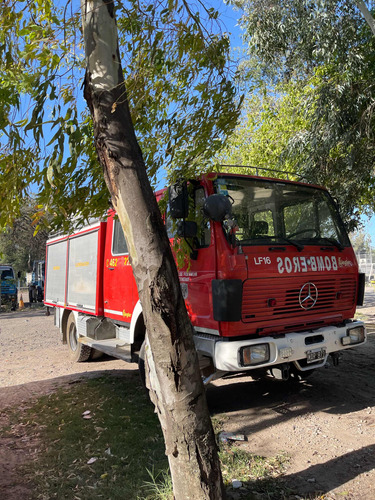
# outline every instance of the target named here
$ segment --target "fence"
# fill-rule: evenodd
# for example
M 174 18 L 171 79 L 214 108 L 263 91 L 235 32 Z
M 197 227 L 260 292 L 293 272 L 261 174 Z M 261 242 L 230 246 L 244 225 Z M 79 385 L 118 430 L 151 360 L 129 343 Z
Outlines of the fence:
M 374 279 L 375 271 L 375 259 L 372 254 L 373 253 L 362 252 L 358 252 L 360 253 L 356 253 L 356 255 L 359 267 L 361 273 L 365 273 L 367 281 L 368 280 Z

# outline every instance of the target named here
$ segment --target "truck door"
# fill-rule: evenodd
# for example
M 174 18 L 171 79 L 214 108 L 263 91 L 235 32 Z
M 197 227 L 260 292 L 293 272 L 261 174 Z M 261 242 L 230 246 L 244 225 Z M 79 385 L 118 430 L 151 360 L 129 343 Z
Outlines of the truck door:
M 189 264 L 186 269 L 179 270 L 179 275 L 182 289 L 186 304 L 193 326 L 198 327 L 201 331 L 216 332 L 217 328 L 217 322 L 213 320 L 213 315 L 211 287 L 212 280 L 216 278 L 216 265 L 215 250 L 211 225 L 207 218 L 203 217 L 203 206 L 206 196 L 203 186 L 197 186 L 191 190 L 190 195 L 192 199 L 189 203 L 190 208 L 189 219 L 194 220 L 197 224 L 197 235 L 193 242 L 195 253 L 194 258 L 191 258 Z
M 138 297 L 135 281 L 133 275 L 132 268 L 129 261 L 129 254 L 121 225 L 118 219 L 113 216 L 108 219 L 107 236 L 105 250 L 103 281 L 104 316 L 105 316 L 124 323 L 130 323 L 133 310 Z

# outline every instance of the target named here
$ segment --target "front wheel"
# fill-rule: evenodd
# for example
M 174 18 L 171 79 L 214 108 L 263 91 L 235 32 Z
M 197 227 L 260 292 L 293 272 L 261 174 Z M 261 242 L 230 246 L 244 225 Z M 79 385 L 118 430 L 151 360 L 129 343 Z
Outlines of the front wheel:
M 68 318 L 67 327 L 67 342 L 69 350 L 69 356 L 72 361 L 77 362 L 83 362 L 88 360 L 90 356 L 92 348 L 79 342 L 78 341 L 78 334 L 77 330 L 74 316 L 73 311 Z

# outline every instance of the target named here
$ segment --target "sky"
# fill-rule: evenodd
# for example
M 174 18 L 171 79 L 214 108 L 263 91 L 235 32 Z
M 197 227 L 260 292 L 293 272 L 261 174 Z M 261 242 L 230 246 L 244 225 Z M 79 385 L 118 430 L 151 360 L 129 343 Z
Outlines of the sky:
M 364 226 L 363 227 L 363 231 L 371 237 L 371 243 L 374 248 L 375 246 L 375 215 L 370 218 L 364 216 L 362 219 L 363 221 Z

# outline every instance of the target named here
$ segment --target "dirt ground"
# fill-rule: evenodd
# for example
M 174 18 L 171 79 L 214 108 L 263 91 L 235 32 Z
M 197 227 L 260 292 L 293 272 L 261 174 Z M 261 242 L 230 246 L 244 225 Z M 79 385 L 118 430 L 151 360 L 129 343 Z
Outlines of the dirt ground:
M 309 498 L 319 494 L 324 499 L 375 499 L 375 290 L 367 289 L 365 306 L 358 311 L 361 318 L 374 327 L 366 345 L 345 352 L 338 367 L 331 365 L 315 372 L 307 381 L 299 384 L 270 381 L 254 381 L 248 377 L 233 377 L 215 382 L 206 389 L 211 415 L 219 415 L 224 421 L 224 431 L 245 434 L 247 440 L 237 445 L 262 456 L 273 456 L 283 453 L 291 457 L 284 478 L 296 494 L 295 498 Z M 137 370 L 136 365 L 109 358 L 78 364 L 70 362 L 67 357 L 67 347 L 60 343 L 59 332 L 53 325 L 53 316 L 45 316 L 44 310 L 27 308 L 22 311 L 0 314 L 0 424 L 5 424 L 7 416 L 2 410 L 7 407 L 18 407 L 20 411 L 39 395 L 54 391 L 59 385 L 71 383 L 82 377 L 97 376 L 104 371 L 114 370 L 125 377 L 130 370 Z M 17 472 L 17 465 L 38 458 L 38 444 L 21 429 L 14 426 L 12 439 L 0 435 L 0 499 L 5 500 L 27 500 L 30 496 L 31 488 Z

